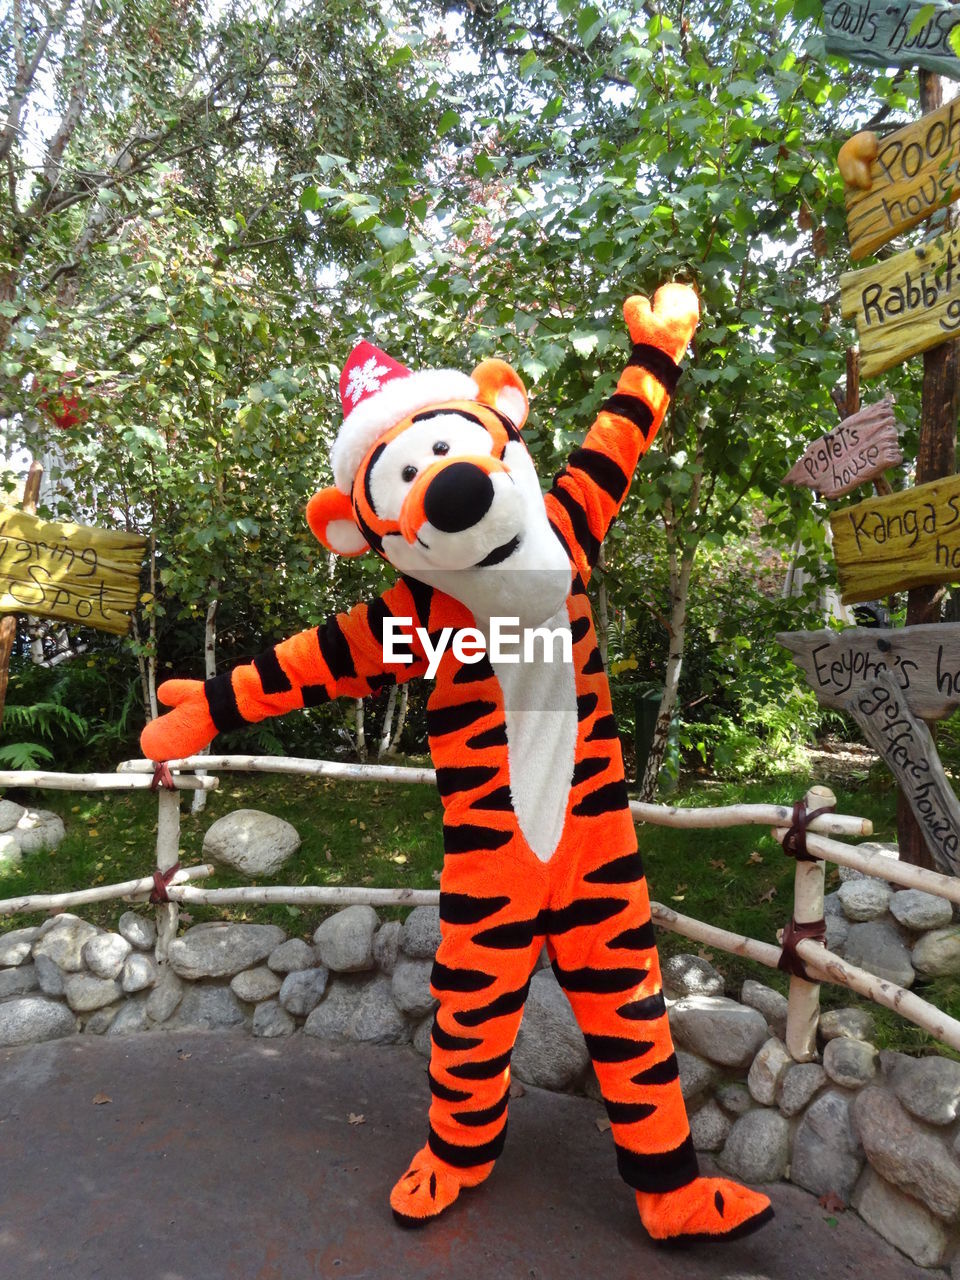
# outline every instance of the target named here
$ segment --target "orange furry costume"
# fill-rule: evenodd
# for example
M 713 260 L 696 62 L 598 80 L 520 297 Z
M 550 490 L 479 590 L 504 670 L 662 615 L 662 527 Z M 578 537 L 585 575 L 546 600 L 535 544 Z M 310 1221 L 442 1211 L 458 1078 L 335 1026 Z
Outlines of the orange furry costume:
M 191 754 L 223 730 L 339 696 L 363 697 L 379 687 L 426 672 L 427 653 L 415 640 L 409 661 L 385 661 L 385 639 L 400 619 L 434 637 L 447 628 L 472 628 L 483 636 L 497 613 L 569 633 L 572 663 L 495 663 L 482 654 L 468 662 L 445 650 L 428 705 L 428 733 L 444 808 L 445 856 L 441 882 L 441 939 L 431 988 L 439 1003 L 432 1034 L 428 1139 L 390 1195 L 396 1218 L 406 1225 L 428 1221 L 489 1175 L 505 1139 L 511 1054 L 532 973 L 544 942 L 586 1039 L 610 1117 L 620 1173 L 635 1191 L 641 1220 L 652 1237 L 729 1239 L 756 1228 L 773 1214 L 766 1197 L 725 1180 L 699 1177 L 666 1013 L 648 896 L 627 798 L 619 741 L 585 588 L 604 537 L 625 496 L 635 467 L 659 428 L 699 314 L 696 294 L 684 285 L 666 285 L 653 300 L 631 297 L 624 308 L 634 350 L 613 395 L 544 498 L 520 432 L 528 410 L 520 378 L 503 361 L 485 360 L 471 376 L 445 371 L 410 372 L 367 343 L 357 347 L 340 380 L 346 416 L 332 454 L 336 486 L 318 493 L 307 508 L 310 526 L 325 545 L 346 555 L 373 549 L 400 570 L 400 580 L 382 595 L 274 647 L 249 664 L 209 681 L 170 681 L 159 696 L 176 709 L 145 728 L 142 749 L 155 761 Z

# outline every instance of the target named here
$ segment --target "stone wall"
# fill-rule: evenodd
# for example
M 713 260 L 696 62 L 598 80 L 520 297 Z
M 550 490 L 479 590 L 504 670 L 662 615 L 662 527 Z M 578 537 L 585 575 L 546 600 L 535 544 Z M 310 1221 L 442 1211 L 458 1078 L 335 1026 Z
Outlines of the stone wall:
M 960 1240 L 960 1063 L 878 1051 L 871 1042 L 873 1018 L 861 1009 L 832 1010 L 821 1018 L 822 1063 L 795 1064 L 783 1044 L 787 1003 L 781 994 L 756 980 L 744 983 L 739 1001 L 725 997 L 723 977 L 697 956 L 674 956 L 664 963 L 664 982 L 695 1145 L 732 1175 L 754 1184 L 788 1178 L 819 1196 L 831 1194 L 855 1208 L 879 1233 L 923 1266 L 943 1265 L 951 1260 Z M 380 922 L 373 908 L 354 905 L 322 922 L 309 943 L 272 925 L 213 923 L 193 926 L 174 941 L 163 967 L 154 961 L 155 931 L 150 910 L 124 912 L 114 933 L 65 913 L 38 927 L 0 932 L 0 1047 L 74 1034 L 107 1034 L 185 1028 L 245 1028 L 258 1037 L 281 1037 L 295 1033 L 412 1046 L 426 1057 L 433 1010 L 428 981 L 440 927 L 436 908 L 416 907 L 403 922 Z M 960 968 L 960 930 L 946 920 L 943 901 L 849 875 L 828 903 L 833 943 L 855 961 L 908 985 L 916 973 L 942 972 L 951 954 Z M 512 1063 L 516 1079 L 551 1089 L 576 1089 L 600 1099 L 582 1036 L 550 969 L 542 965 L 534 975 Z M 879 925 L 864 943 L 863 925 Z

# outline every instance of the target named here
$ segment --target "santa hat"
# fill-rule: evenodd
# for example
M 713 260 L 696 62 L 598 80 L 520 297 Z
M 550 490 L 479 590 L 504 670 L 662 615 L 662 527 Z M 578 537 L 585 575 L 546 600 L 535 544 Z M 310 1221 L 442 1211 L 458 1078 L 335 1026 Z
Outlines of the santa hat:
M 355 347 L 343 368 L 340 380 L 340 392 L 345 418 L 331 449 L 331 459 L 336 487 L 346 494 L 350 494 L 356 473 L 364 457 L 377 440 L 405 417 L 418 409 L 452 400 L 476 401 L 479 394 L 478 386 L 468 375 L 452 370 L 425 370 L 414 372 L 369 342 L 363 340 Z

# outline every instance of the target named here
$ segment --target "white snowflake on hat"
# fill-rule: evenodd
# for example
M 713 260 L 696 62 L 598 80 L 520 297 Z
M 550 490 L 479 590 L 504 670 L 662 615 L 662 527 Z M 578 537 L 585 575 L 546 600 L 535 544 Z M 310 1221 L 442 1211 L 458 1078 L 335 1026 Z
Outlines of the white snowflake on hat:
M 346 388 L 346 393 L 351 399 L 354 406 L 364 394 L 380 390 L 382 385 L 381 378 L 389 372 L 387 366 L 379 363 L 375 356 L 371 356 L 364 364 L 353 367 L 349 373 Z

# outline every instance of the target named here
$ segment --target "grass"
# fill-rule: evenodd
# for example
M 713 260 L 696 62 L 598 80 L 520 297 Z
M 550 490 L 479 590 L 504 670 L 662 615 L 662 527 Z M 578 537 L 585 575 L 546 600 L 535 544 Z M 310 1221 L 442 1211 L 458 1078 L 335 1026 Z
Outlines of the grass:
M 210 793 L 204 813 L 182 818 L 181 863 L 201 862 L 203 833 L 215 819 L 237 808 L 263 809 L 291 821 L 302 837 L 301 849 L 279 874 L 261 883 L 436 887 L 442 860 L 440 801 L 433 787 L 337 782 L 302 778 L 221 774 L 221 790 Z M 794 865 L 763 827 L 696 832 L 646 826 L 637 831 L 653 897 L 680 912 L 770 942 L 791 914 Z M 154 864 L 156 800 L 150 792 L 90 794 L 51 792 L 19 798 L 62 814 L 68 834 L 56 852 L 29 855 L 19 868 L 0 874 L 0 898 L 65 891 L 149 874 Z M 719 805 L 739 803 L 793 803 L 817 778 L 801 770 L 751 783 L 687 782 L 670 800 L 683 805 Z M 832 784 L 840 811 L 871 818 L 877 840 L 895 839 L 896 792 L 880 767 Z M 277 923 L 290 934 L 309 938 L 327 909 L 239 906 L 223 908 L 190 907 L 187 922 L 222 919 Z M 787 977 L 733 955 L 707 950 L 678 935 L 659 934 L 662 955 L 699 950 L 722 972 L 728 993 L 735 996 L 747 976 L 786 992 Z M 933 1045 L 929 1036 L 885 1009 L 871 1005 L 881 1046 L 918 1054 Z M 940 978 L 920 992 L 945 1011 L 960 1018 L 960 983 Z M 109 928 L 115 926 L 119 904 L 108 902 L 82 908 L 84 917 Z M 860 1002 L 843 988 L 824 986 L 820 995 L 824 1009 Z M 247 884 L 242 877 L 220 870 L 203 884 L 213 887 Z M 7 917 L 3 928 L 39 923 L 44 916 Z M 828 892 L 840 883 L 836 869 L 827 872 Z

